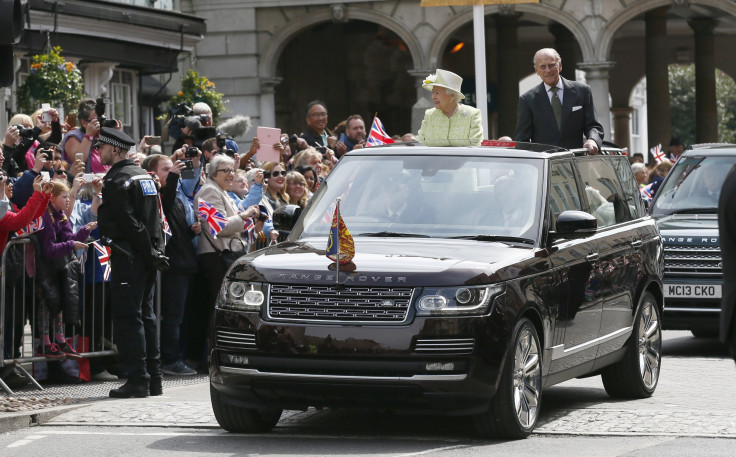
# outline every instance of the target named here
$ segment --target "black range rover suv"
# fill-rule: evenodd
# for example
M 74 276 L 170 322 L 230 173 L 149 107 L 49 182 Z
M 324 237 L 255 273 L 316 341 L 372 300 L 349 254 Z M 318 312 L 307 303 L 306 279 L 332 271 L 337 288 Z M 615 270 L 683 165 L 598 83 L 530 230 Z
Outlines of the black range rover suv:
M 683 154 L 661 185 L 650 208 L 650 213 L 656 221 L 664 243 L 665 268 L 664 273 L 664 287 L 665 305 L 663 315 L 664 329 L 690 330 L 695 337 L 718 337 L 723 280 L 718 221 L 718 206 L 721 188 L 728 172 L 736 163 L 736 145 L 705 144 L 694 146 Z
M 520 438 L 530 434 L 537 421 L 544 388 L 572 378 L 601 374 L 607 393 L 615 397 L 636 398 L 651 396 L 657 385 L 661 359 L 662 243 L 652 219 L 646 215 L 626 157 L 617 154 L 589 156 L 554 147 L 524 143 L 498 143 L 498 147 L 442 148 L 414 144 L 356 150 L 343 157 L 301 216 L 282 214 L 281 225 L 294 225 L 288 240 L 240 258 L 227 273 L 212 319 L 210 338 L 211 399 L 217 420 L 226 431 L 262 432 L 275 426 L 283 410 L 313 407 L 375 408 L 400 412 L 432 411 L 474 415 L 481 436 Z M 337 198 L 344 222 L 354 238 L 355 255 L 351 263 L 339 267 L 324 255 Z

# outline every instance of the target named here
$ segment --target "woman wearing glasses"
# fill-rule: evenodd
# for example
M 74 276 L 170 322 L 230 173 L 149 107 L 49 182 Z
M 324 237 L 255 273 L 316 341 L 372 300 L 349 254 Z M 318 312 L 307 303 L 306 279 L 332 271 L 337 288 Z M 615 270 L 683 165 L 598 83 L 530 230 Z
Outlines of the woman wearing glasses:
M 203 304 L 203 308 L 194 311 L 198 316 L 202 316 L 202 322 L 206 322 L 212 310 L 223 279 L 228 267 L 222 257 L 221 253 L 228 250 L 234 252 L 247 251 L 247 240 L 243 239 L 242 234 L 245 223 L 249 218 L 259 215 L 258 205 L 249 206 L 245 211 L 239 211 L 227 192 L 230 188 L 235 176 L 235 167 L 234 160 L 225 154 L 216 154 L 209 163 L 207 170 L 208 177 L 207 181 L 197 193 L 195 197 L 194 206 L 196 212 L 204 202 L 213 208 L 209 210 L 213 214 L 215 209 L 226 220 L 225 224 L 214 237 L 210 228 L 216 221 L 201 220 L 202 230 L 197 244 L 200 261 L 200 271 L 204 271 L 207 299 Z M 191 335 L 188 343 L 204 351 L 205 345 L 205 329 L 201 328 L 201 334 Z
M 264 227 L 264 233 L 270 240 L 275 241 L 278 237 L 278 231 L 269 229 L 272 225 L 272 220 L 273 212 L 278 208 L 291 202 L 289 196 L 286 192 L 286 168 L 285 163 L 267 162 L 263 165 L 264 175 L 267 177 L 268 181 L 264 189 L 263 196 L 261 203 L 266 209 L 268 214 L 268 219 Z

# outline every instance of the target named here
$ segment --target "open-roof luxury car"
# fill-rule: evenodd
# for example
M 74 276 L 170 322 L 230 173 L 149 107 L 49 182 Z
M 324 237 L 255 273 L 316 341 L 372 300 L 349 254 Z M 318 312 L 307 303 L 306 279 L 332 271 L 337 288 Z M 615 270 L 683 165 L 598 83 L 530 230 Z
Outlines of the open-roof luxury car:
M 662 242 L 652 219 L 647 216 L 626 157 L 613 150 L 594 156 L 550 146 L 494 142 L 493 146 L 475 148 L 437 147 L 409 144 L 356 150 L 344 156 L 301 214 L 292 206 L 283 207 L 274 217 L 277 226 L 291 230 L 288 240 L 244 256 L 227 271 L 211 324 L 210 347 L 211 398 L 216 418 L 224 429 L 235 432 L 267 431 L 277 423 L 283 409 L 304 409 L 308 407 L 365 408 L 405 412 L 432 411 L 452 415 L 472 415 L 482 437 L 522 438 L 532 432 L 538 419 L 544 388 L 572 378 L 601 374 L 606 391 L 614 397 L 639 398 L 650 396 L 657 386 L 661 360 Z M 341 265 L 326 256 L 335 209 L 339 200 L 341 241 L 348 229 L 355 245 L 352 260 Z

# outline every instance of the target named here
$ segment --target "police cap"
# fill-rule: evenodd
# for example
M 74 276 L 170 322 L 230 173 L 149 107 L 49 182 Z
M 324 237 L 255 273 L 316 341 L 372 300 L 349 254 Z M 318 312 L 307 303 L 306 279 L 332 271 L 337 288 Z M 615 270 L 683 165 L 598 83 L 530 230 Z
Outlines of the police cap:
M 98 139 L 97 138 L 98 143 L 104 143 L 119 147 L 124 150 L 128 150 L 135 146 L 136 142 L 124 132 L 113 128 L 106 127 L 102 127 Z

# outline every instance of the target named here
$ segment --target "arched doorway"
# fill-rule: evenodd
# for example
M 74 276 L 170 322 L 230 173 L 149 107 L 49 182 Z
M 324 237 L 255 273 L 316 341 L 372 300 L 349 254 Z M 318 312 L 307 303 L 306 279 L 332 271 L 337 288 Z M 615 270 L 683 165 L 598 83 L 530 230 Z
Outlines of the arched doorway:
M 275 91 L 276 124 L 284 131 L 299 133 L 304 129 L 305 107 L 310 100 L 321 99 L 326 103 L 329 111 L 329 128 L 333 127 L 342 120 L 353 114 L 363 115 L 368 129 L 373 116 L 377 112 L 389 134 L 402 134 L 410 131 L 411 117 L 411 103 L 416 97 L 414 81 L 408 72 L 413 66 L 411 55 L 405 43 L 393 31 L 372 22 L 354 20 L 346 23 L 334 22 L 322 22 L 311 27 L 294 36 L 280 54 L 277 66 L 277 76 L 283 79 Z

